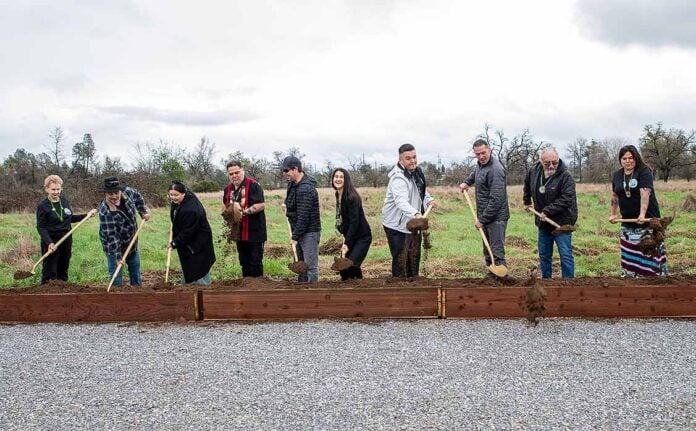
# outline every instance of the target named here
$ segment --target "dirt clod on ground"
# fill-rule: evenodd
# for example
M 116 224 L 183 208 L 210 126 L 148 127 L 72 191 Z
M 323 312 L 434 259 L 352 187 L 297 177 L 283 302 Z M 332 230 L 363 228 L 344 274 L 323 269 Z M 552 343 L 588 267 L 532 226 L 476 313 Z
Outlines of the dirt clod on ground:
M 688 194 L 682 206 L 682 210 L 688 212 L 692 212 L 696 211 L 696 195 L 692 194 Z
M 292 252 L 290 246 L 270 245 L 267 242 L 264 248 L 264 256 L 269 258 L 273 258 L 288 257 L 292 255 Z
M 340 253 L 343 242 L 342 238 L 338 236 L 333 236 L 328 239 L 322 244 L 320 245 L 319 250 L 319 255 L 330 255 Z

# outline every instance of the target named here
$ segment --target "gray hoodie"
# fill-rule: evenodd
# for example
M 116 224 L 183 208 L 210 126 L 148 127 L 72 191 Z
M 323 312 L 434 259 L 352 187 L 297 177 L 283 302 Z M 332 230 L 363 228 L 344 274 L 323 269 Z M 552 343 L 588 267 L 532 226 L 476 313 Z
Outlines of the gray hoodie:
M 426 207 L 434 200 L 426 190 L 425 197 L 422 202 L 416 185 L 415 180 L 406 177 L 400 167 L 397 164 L 388 174 L 389 181 L 382 211 L 383 226 L 405 233 L 411 233 L 406 227 L 407 222 L 415 217 L 415 215 L 421 212 L 421 206 Z

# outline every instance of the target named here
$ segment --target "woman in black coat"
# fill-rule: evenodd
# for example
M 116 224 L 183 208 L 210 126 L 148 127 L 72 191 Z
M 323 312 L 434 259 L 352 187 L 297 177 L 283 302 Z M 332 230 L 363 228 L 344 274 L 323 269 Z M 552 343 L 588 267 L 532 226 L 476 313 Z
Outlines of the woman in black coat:
M 173 237 L 169 247 L 176 249 L 179 256 L 185 283 L 194 283 L 206 285 L 211 283 L 210 270 L 216 259 L 214 251 L 212 232 L 203 205 L 197 197 L 180 182 L 175 181 L 170 188 L 168 193 L 171 200 L 170 216 L 172 221 Z
M 336 191 L 336 228 L 344 237 L 344 242 L 341 253 L 345 253 L 345 257 L 351 260 L 354 265 L 346 270 L 340 271 L 341 279 L 345 280 L 353 278 L 363 278 L 361 266 L 369 250 L 372 240 L 371 230 L 363 210 L 361 198 L 351 181 L 350 174 L 344 168 L 336 168 L 331 175 L 331 185 Z
M 68 281 L 68 274 L 72 245 L 72 236 L 67 238 L 60 246 L 54 247 L 56 243 L 71 230 L 71 223 L 82 221 L 85 217 L 94 215 L 98 210 L 92 209 L 86 214 L 74 214 L 67 199 L 62 194 L 63 180 L 57 175 L 48 175 L 44 181 L 44 187 L 48 197 L 37 204 L 36 216 L 37 220 L 37 230 L 41 238 L 41 255 L 46 254 L 50 249 L 51 253 L 43 261 L 42 284 L 46 283 L 51 280 L 59 280 Z

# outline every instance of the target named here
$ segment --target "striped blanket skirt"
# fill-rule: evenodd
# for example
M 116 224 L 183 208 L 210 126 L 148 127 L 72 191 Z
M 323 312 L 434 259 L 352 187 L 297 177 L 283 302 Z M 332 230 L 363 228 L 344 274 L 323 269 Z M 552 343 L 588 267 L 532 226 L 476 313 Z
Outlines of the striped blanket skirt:
M 668 275 L 666 260 L 666 250 L 663 241 L 656 246 L 656 251 L 653 256 L 646 254 L 640 249 L 639 245 L 641 238 L 651 233 L 649 228 L 631 228 L 622 226 L 620 230 L 621 264 L 622 269 L 621 274 L 622 277 L 643 277 L 664 276 Z

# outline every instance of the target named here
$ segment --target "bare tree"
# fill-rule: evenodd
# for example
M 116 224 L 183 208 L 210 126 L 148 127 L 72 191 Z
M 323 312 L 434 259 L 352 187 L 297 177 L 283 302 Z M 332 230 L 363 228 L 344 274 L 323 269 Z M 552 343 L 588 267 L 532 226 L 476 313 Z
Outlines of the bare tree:
M 215 144 L 210 142 L 210 140 L 205 136 L 203 136 L 195 147 L 185 158 L 186 166 L 192 179 L 198 181 L 212 178 L 215 170 L 213 163 L 213 158 L 215 151 Z
M 644 135 L 640 138 L 641 148 L 641 153 L 646 163 L 658 170 L 660 174 L 660 178 L 667 182 L 670 178 L 674 170 L 678 168 L 695 164 L 696 160 L 692 157 L 696 149 L 696 131 L 686 132 L 680 129 L 671 129 L 668 131 L 663 128 L 662 123 L 657 122 L 657 126 L 647 125 L 644 128 Z
M 134 172 L 149 175 L 156 175 L 160 173 L 165 165 L 172 160 L 176 160 L 180 165 L 185 156 L 185 151 L 181 148 L 169 143 L 164 139 L 161 138 L 157 144 L 147 143 L 135 143 L 135 155 Z
M 587 149 L 587 139 L 579 136 L 574 142 L 568 145 L 567 154 L 569 161 L 568 165 L 576 180 L 579 182 L 583 182 L 583 169 L 586 151 Z
M 48 153 L 51 158 L 52 162 L 58 167 L 62 165 L 65 160 L 64 152 L 63 150 L 64 132 L 62 128 L 56 125 L 51 131 L 48 136 L 51 140 L 50 144 L 46 145 Z

